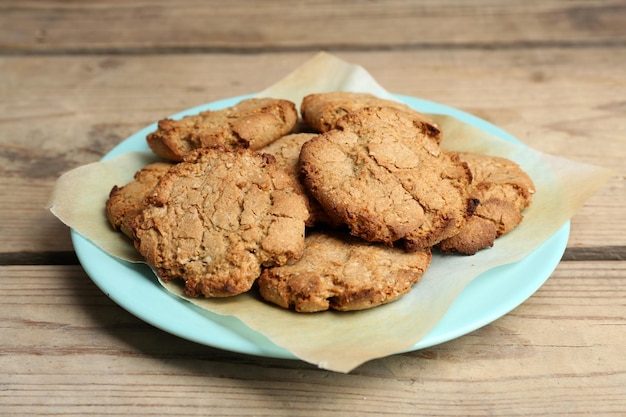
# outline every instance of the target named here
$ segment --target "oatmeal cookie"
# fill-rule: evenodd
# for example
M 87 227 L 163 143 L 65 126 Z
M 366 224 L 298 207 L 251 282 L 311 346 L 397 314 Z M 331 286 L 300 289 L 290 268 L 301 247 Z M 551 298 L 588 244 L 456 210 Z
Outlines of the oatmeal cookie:
M 370 107 L 349 114 L 338 120 L 336 129 L 320 135 L 304 144 L 300 156 L 304 185 L 319 202 L 327 213 L 342 220 L 350 229 L 353 234 L 366 240 L 383 242 L 389 245 L 402 238 L 407 251 L 431 246 L 457 233 L 464 224 L 470 205 L 466 190 L 471 178 L 467 168 L 456 156 L 445 153 L 416 126 L 410 116 L 395 109 Z
M 432 138 L 438 143 L 440 142 L 442 133 L 437 123 L 427 116 L 402 103 L 377 97 L 371 94 L 365 93 L 343 92 L 318 93 L 305 96 L 301 104 L 301 113 L 305 122 L 312 127 L 320 132 L 325 132 L 334 129 L 337 121 L 342 117 L 347 114 L 366 107 L 390 107 L 407 113 L 412 116 L 416 126 L 423 130 L 425 135 Z
M 171 168 L 159 182 L 147 200 L 147 206 L 137 218 L 134 228 L 136 248 L 164 280 L 180 279 L 185 281 L 185 293 L 189 296 L 224 297 L 248 291 L 261 271 L 261 266 L 276 266 L 301 257 L 304 246 L 305 221 L 309 216 L 303 196 L 296 191 L 292 178 L 277 166 L 273 156 L 244 149 L 229 151 L 217 148 L 203 148 L 188 155 L 184 161 Z
M 129 237 L 133 239 L 132 223 L 134 219 L 141 211 L 145 207 L 144 200 L 154 188 L 162 176 L 171 168 L 172 164 L 163 162 L 157 162 L 146 166 L 135 174 L 133 181 L 121 187 L 115 186 L 111 189 L 109 197 L 106 202 L 106 215 L 113 228 L 120 231 Z
M 244 100 L 234 106 L 214 111 L 208 110 L 195 115 L 186 116 L 179 120 L 165 119 L 159 121 L 157 130 L 147 136 L 148 145 L 157 155 L 167 160 L 178 162 L 182 160 L 185 155 L 198 148 L 220 146 L 228 149 L 245 148 L 256 150 L 261 148 L 274 140 L 291 132 L 298 120 L 298 116 L 295 104 L 287 100 L 267 98 L 253 98 Z
M 384 245 L 365 242 L 361 239 L 347 235 L 341 235 L 335 232 L 317 232 L 307 235 L 304 256 L 297 262 L 282 266 L 265 269 L 257 282 L 261 296 L 271 303 L 300 312 L 316 312 L 331 309 L 346 311 L 367 309 L 392 302 L 408 292 L 418 282 L 430 263 L 431 259 L 430 248 L 410 253 L 400 248 L 391 248 Z
M 464 152 L 453 153 L 469 167 L 473 180 L 468 190 L 471 199 L 475 200 L 477 204 L 474 212 L 466 224 L 457 235 L 440 242 L 439 246 L 442 251 L 449 253 L 456 252 L 471 255 L 484 248 L 491 247 L 496 239 L 514 229 L 523 219 L 521 212 L 531 204 L 535 189 L 532 179 L 523 171 L 519 165 L 505 158 Z

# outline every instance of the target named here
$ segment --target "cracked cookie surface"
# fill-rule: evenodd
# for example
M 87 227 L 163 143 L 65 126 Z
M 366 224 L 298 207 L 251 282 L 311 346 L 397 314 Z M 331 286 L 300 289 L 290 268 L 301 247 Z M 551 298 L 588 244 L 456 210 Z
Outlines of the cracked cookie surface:
M 421 113 L 402 103 L 377 97 L 372 94 L 340 91 L 342 92 L 317 93 L 305 96 L 301 104 L 301 113 L 304 120 L 307 124 L 320 132 L 326 132 L 335 128 L 338 120 L 345 115 L 367 107 L 387 107 L 402 111 L 410 115 L 425 135 L 430 137 L 438 143 L 440 142 L 442 133 L 437 123 L 425 114 Z
M 351 233 L 366 240 L 383 242 L 389 245 L 402 238 L 407 251 L 431 246 L 457 233 L 465 222 L 468 212 L 469 203 L 466 190 L 471 178 L 466 166 L 455 157 L 445 153 L 416 126 L 410 116 L 390 108 L 365 108 L 349 114 L 338 120 L 336 129 L 320 135 L 304 144 L 301 151 L 300 160 L 305 186 L 329 214 L 342 220 L 350 229 Z
M 135 218 L 145 207 L 145 199 L 153 190 L 160 179 L 172 166 L 172 164 L 163 162 L 157 162 L 146 166 L 135 173 L 133 181 L 120 187 L 114 186 L 111 190 L 105 206 L 107 218 L 114 229 L 120 231 L 132 239 L 134 235 L 132 224 Z
M 315 312 L 331 309 L 344 311 L 361 310 L 374 307 L 394 301 L 411 290 L 412 286 L 418 282 L 430 264 L 431 258 L 430 248 L 414 252 L 407 252 L 400 248 L 392 248 L 379 244 L 369 243 L 358 238 L 333 232 L 323 232 L 317 231 L 307 236 L 303 257 L 297 262 L 264 270 L 258 281 L 258 285 L 261 296 L 266 300 L 282 307 L 292 309 L 299 312 Z
M 245 148 L 256 150 L 291 132 L 298 120 L 298 116 L 295 104 L 287 100 L 267 98 L 253 98 L 243 100 L 234 106 L 219 110 L 208 110 L 195 115 L 186 116 L 179 120 L 165 119 L 159 121 L 157 130 L 147 135 L 147 143 L 154 153 L 167 160 L 177 162 L 181 161 L 188 153 L 199 148 L 220 146 L 228 149 Z
M 292 178 L 276 165 L 273 156 L 242 149 L 231 152 L 216 148 L 205 148 L 193 152 L 182 162 L 171 168 L 162 178 L 147 201 L 147 206 L 137 218 L 135 228 L 135 246 L 163 280 L 181 279 L 185 281 L 185 293 L 190 296 L 223 297 L 235 295 L 249 290 L 264 266 L 281 265 L 302 255 L 304 244 L 305 221 L 308 217 L 304 197 L 296 191 Z
M 307 205 L 310 215 L 306 225 L 310 227 L 320 223 L 334 225 L 338 222 L 330 218 L 316 200 L 305 189 L 300 181 L 300 172 L 299 155 L 303 144 L 319 135 L 315 133 L 296 133 L 284 136 L 273 142 L 260 151 L 274 155 L 276 159 L 277 165 L 285 170 L 293 177 L 296 182 L 298 188 L 307 198 Z

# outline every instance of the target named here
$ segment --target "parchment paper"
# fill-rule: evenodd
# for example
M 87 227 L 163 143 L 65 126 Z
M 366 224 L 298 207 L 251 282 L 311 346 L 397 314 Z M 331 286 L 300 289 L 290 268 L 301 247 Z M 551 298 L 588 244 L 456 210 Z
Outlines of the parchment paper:
M 227 299 L 188 299 L 189 301 L 217 314 L 235 316 L 252 329 L 257 331 L 303 360 L 333 371 L 348 372 L 366 361 L 409 349 L 418 342 L 436 325 L 465 286 L 484 271 L 522 259 L 561 227 L 612 175 L 609 170 L 543 154 L 526 147 L 512 144 L 448 116 L 432 115 L 441 125 L 444 137 L 442 147 L 449 150 L 464 150 L 503 156 L 516 161 L 532 177 L 537 189 L 532 205 L 524 211 L 524 222 L 512 232 L 497 240 L 493 248 L 481 251 L 473 256 L 447 256 L 435 254 L 430 268 L 411 292 L 396 302 L 369 310 L 349 313 L 331 312 L 299 314 L 264 303 L 254 294 L 245 294 Z M 104 214 L 104 205 L 112 185 L 122 185 L 132 180 L 133 173 L 156 158 L 148 153 L 129 153 L 111 160 L 87 165 L 66 173 L 58 180 L 49 204 L 50 210 L 63 222 L 113 256 L 136 262 L 142 260 L 127 239 L 109 227 Z M 321 52 L 284 79 L 258 94 L 264 96 L 289 99 L 298 104 L 307 93 L 339 90 L 369 92 L 385 98 L 394 98 L 360 66 L 349 64 L 329 54 Z M 165 284 L 168 290 L 185 298 L 177 284 Z

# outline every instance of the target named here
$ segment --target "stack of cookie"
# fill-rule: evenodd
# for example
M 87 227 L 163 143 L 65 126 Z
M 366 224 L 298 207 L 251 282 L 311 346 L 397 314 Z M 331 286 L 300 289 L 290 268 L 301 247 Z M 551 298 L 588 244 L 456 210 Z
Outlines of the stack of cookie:
M 151 165 L 136 173 L 134 182 L 112 189 L 106 207 L 110 223 L 133 240 L 137 249 L 163 280 L 184 280 L 187 296 L 224 297 L 240 294 L 256 286 L 262 298 L 279 306 L 301 312 L 366 309 L 397 300 L 417 283 L 430 264 L 432 250 L 470 255 L 493 245 L 495 239 L 513 229 L 522 219 L 521 211 L 531 203 L 534 185 L 517 164 L 499 157 L 441 151 L 442 131 L 432 119 L 402 104 L 361 93 L 338 92 L 309 95 L 302 100 L 300 121 L 294 103 L 277 99 L 249 99 L 225 110 L 209 111 L 177 120 L 160 120 L 157 130 L 146 137 L 150 148 L 166 161 Z

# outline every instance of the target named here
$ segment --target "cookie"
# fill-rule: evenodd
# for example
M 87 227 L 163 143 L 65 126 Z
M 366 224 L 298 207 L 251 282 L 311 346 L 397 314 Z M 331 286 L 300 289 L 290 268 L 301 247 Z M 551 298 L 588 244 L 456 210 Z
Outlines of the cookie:
M 402 103 L 377 97 L 371 94 L 365 93 L 343 92 L 335 92 L 312 94 L 305 96 L 301 104 L 301 113 L 304 121 L 312 127 L 320 132 L 326 132 L 335 128 L 337 120 L 345 115 L 366 107 L 390 107 L 407 113 L 412 117 L 416 126 L 423 130 L 424 134 L 439 143 L 441 139 L 442 133 L 437 123 L 427 116 Z
M 472 255 L 482 249 L 492 247 L 497 236 L 497 230 L 494 222 L 479 216 L 472 215 L 460 231 L 455 235 L 442 241 L 438 244 L 438 248 L 445 253 L 459 253 L 467 255 Z
M 298 120 L 298 114 L 294 103 L 286 100 L 267 98 L 252 98 L 241 101 L 237 105 L 220 110 L 213 111 L 209 110 L 195 115 L 186 116 L 179 120 L 165 119 L 159 121 L 157 130 L 147 135 L 147 143 L 154 153 L 167 160 L 177 162 L 181 161 L 188 153 L 198 148 L 220 146 L 227 149 L 248 148 L 255 150 L 259 149 L 276 139 L 291 132 Z
M 336 225 L 338 222 L 328 216 L 319 204 L 304 188 L 300 182 L 300 173 L 299 156 L 302 145 L 309 140 L 317 136 L 315 133 L 296 133 L 287 135 L 273 142 L 262 149 L 262 152 L 273 155 L 276 159 L 277 165 L 287 171 L 294 179 L 299 189 L 307 198 L 307 206 L 310 216 L 307 222 L 307 226 L 312 227 L 318 224 L 323 223 L 329 225 Z
M 171 168 L 172 164 L 163 162 L 157 162 L 146 166 L 135 174 L 133 181 L 121 187 L 115 186 L 111 189 L 109 196 L 106 202 L 106 214 L 109 221 L 113 228 L 120 231 L 129 237 L 133 238 L 132 222 L 145 206 L 144 200 L 152 191 L 162 176 Z
M 465 222 L 470 204 L 467 194 L 467 187 L 471 179 L 468 169 L 456 156 L 445 153 L 416 126 L 408 114 L 394 109 L 369 107 L 349 114 L 338 120 L 335 129 L 320 135 L 304 144 L 300 154 L 300 160 L 304 186 L 330 215 L 340 219 L 350 228 L 351 233 L 368 241 L 383 242 L 390 245 L 403 238 L 406 250 L 415 250 L 431 246 L 457 233 Z
M 411 290 L 412 286 L 418 282 L 430 264 L 431 258 L 430 248 L 409 253 L 400 248 L 392 248 L 379 244 L 372 244 L 357 238 L 332 232 L 318 232 L 307 235 L 303 257 L 297 262 L 282 266 L 265 269 L 257 282 L 262 298 L 279 306 L 301 312 L 316 312 L 330 309 L 346 311 L 367 309 L 394 301 Z
M 473 180 L 468 190 L 470 196 L 477 204 L 474 212 L 466 224 L 457 235 L 440 242 L 439 247 L 444 252 L 451 253 L 456 252 L 468 255 L 475 254 L 478 250 L 492 246 L 495 239 L 514 229 L 523 219 L 521 212 L 532 203 L 532 197 L 535 192 L 533 181 L 519 165 L 505 158 L 465 152 L 453 153 L 469 167 Z
M 261 271 L 261 267 L 280 265 L 301 257 L 304 246 L 305 221 L 309 216 L 303 196 L 298 193 L 291 177 L 277 166 L 272 156 L 243 149 L 227 151 L 217 148 L 203 148 L 188 155 L 184 161 L 172 167 L 161 179 L 147 200 L 147 206 L 137 218 L 134 227 L 136 248 L 164 280 L 185 280 L 185 293 L 189 296 L 224 297 L 236 295 L 249 290 Z
M 285 135 L 263 148 L 260 152 L 272 154 L 275 157 L 277 165 L 290 173 L 295 178 L 299 178 L 299 170 L 298 159 L 301 148 L 304 143 L 317 136 L 317 133 L 295 133 L 293 134 Z

